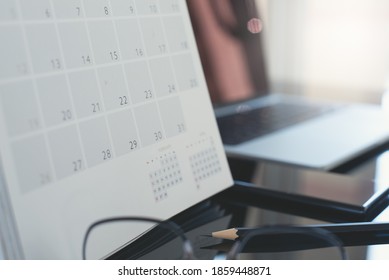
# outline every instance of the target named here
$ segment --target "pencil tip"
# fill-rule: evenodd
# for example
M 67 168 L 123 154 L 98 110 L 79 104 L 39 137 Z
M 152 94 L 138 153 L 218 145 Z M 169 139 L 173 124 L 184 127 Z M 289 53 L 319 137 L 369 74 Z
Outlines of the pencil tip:
M 240 236 L 237 235 L 238 230 L 233 228 L 233 229 L 222 230 L 220 231 L 214 232 L 212 233 L 212 237 L 223 239 L 235 240 L 236 239 Z

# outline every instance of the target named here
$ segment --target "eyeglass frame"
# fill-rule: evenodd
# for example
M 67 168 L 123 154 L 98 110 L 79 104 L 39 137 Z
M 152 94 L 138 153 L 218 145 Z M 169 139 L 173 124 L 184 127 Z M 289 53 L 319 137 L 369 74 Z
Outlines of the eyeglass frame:
M 194 259 L 193 247 L 191 243 L 180 226 L 174 222 L 170 220 L 163 220 L 155 218 L 148 217 L 134 216 L 121 216 L 119 217 L 107 218 L 99 220 L 93 223 L 88 227 L 83 239 L 82 248 L 82 259 L 86 261 L 86 250 L 89 236 L 94 229 L 99 226 L 105 224 L 113 222 L 139 221 L 144 222 L 149 222 L 157 224 L 162 227 L 170 230 L 175 233 L 177 237 L 181 238 L 183 245 L 183 259 Z
M 307 227 L 306 228 L 291 226 L 285 226 L 276 225 L 272 226 L 266 226 L 258 228 L 252 230 L 241 238 L 237 239 L 226 255 L 226 260 L 232 260 L 237 259 L 237 256 L 242 252 L 244 248 L 251 239 L 262 235 L 277 234 L 296 234 L 307 235 L 325 241 L 329 245 L 338 249 L 342 260 L 347 260 L 348 257 L 341 240 L 334 234 L 327 230 L 321 228 Z M 150 222 L 169 230 L 176 234 L 176 236 L 180 238 L 183 244 L 183 254 L 182 259 L 196 259 L 194 253 L 193 246 L 183 230 L 178 224 L 170 220 L 163 220 L 155 218 L 138 216 L 121 216 L 119 217 L 105 218 L 92 223 L 87 229 L 83 239 L 82 248 L 82 259 L 86 261 L 86 252 L 88 239 L 92 231 L 97 227 L 101 225 L 113 222 L 124 222 L 133 221 Z

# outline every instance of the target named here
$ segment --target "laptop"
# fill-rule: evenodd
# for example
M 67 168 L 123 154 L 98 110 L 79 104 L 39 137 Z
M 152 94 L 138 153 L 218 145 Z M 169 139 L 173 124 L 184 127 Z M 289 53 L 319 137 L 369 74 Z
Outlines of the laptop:
M 264 54 L 261 44 L 261 33 L 250 35 L 250 23 L 258 17 L 253 1 L 189 1 L 192 22 L 219 128 L 226 152 L 231 157 L 239 157 L 261 159 L 317 169 L 329 170 L 350 160 L 389 140 L 388 118 L 378 106 L 363 104 L 336 104 L 273 92 L 269 90 Z M 261 28 L 259 21 L 257 31 Z

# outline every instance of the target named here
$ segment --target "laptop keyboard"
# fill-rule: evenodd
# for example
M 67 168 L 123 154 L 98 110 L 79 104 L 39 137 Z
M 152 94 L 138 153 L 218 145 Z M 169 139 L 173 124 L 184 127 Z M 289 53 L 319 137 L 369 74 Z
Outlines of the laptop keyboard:
M 217 118 L 218 124 L 222 139 L 224 144 L 232 145 L 236 145 L 273 132 L 315 117 L 319 116 L 332 110 L 334 108 L 330 106 L 321 106 L 305 103 L 301 104 L 287 103 L 279 103 L 250 110 L 246 112 L 239 113 Z

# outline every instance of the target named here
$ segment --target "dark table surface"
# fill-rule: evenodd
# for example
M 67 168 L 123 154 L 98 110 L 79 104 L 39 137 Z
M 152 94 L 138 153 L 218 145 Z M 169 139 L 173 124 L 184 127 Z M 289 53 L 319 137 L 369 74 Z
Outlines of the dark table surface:
M 260 187 L 265 186 L 282 194 L 289 193 L 300 194 L 332 200 L 340 201 L 347 204 L 362 203 L 368 198 L 378 193 L 383 193 L 389 187 L 389 145 L 384 145 L 345 164 L 331 171 L 321 171 L 305 169 L 278 163 L 274 163 L 257 160 L 248 160 L 229 158 L 230 168 L 235 180 L 251 183 Z M 259 227 L 273 225 L 313 225 L 330 224 L 342 222 L 358 222 L 359 216 L 354 220 L 354 216 L 349 217 L 315 209 L 305 208 L 298 204 L 290 208 L 286 207 L 287 203 L 282 200 L 271 201 L 267 196 L 256 195 L 250 196 L 251 205 L 247 204 L 238 193 L 226 196 L 230 189 L 215 196 L 181 213 L 171 219 L 182 226 L 193 245 L 197 258 L 206 259 L 223 258 L 231 244 L 222 240 L 207 236 L 214 231 L 235 227 Z M 340 259 L 339 251 L 333 248 L 285 251 L 278 247 L 277 252 L 256 253 L 246 253 L 240 254 L 240 259 Z M 349 259 L 389 259 L 389 244 L 374 245 L 346 246 L 345 248 Z M 174 241 L 162 242 L 141 258 L 152 259 L 177 259 L 181 250 L 180 242 Z M 389 222 L 389 206 L 382 209 L 368 217 L 368 221 L 375 222 Z M 122 259 L 130 258 L 131 254 L 126 248 L 111 257 Z M 155 237 L 141 241 L 145 244 L 150 244 L 155 241 Z M 208 247 L 222 243 L 223 246 L 213 249 Z
M 346 202 L 361 202 L 375 194 L 385 192 L 389 186 L 389 147 L 383 146 L 371 152 L 328 172 L 302 169 L 287 165 L 267 162 L 258 160 L 229 159 L 231 169 L 234 179 L 252 183 L 259 186 L 265 186 L 286 193 L 301 193 L 317 197 Z M 281 200 L 277 206 L 273 201 L 273 207 L 263 207 L 247 206 L 240 212 L 243 220 L 236 220 L 233 226 L 254 227 L 266 225 L 294 225 L 325 224 L 337 222 L 357 222 L 348 217 L 337 219 L 334 215 L 328 217 L 321 213 L 304 209 L 299 212 L 286 210 Z M 258 259 L 336 259 L 340 257 L 338 251 L 329 249 L 318 249 L 314 250 L 301 250 L 289 252 L 243 254 L 243 258 Z M 353 246 L 346 247 L 347 254 L 349 259 L 389 259 L 389 245 Z M 384 222 L 389 222 L 389 208 L 385 206 L 369 218 L 373 223 Z

